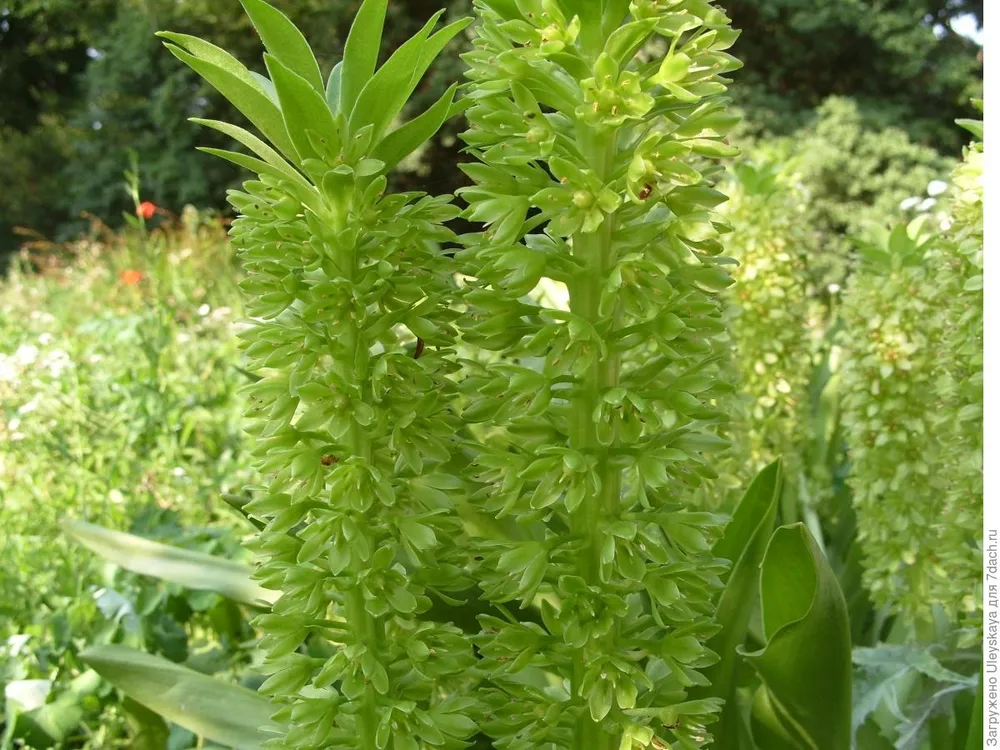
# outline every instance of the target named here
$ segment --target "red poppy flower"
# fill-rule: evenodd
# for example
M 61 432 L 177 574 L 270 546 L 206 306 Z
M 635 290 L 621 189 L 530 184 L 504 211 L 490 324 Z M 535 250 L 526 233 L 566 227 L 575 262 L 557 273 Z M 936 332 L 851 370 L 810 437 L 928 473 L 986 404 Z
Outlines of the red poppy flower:
M 127 285 L 132 286 L 139 284 L 143 278 L 143 274 L 138 270 L 132 269 L 126 269 L 120 273 L 120 278 L 123 283 Z
M 150 220 L 159 209 L 157 206 L 151 202 L 147 201 L 143 201 L 136 207 L 136 214 L 146 220 Z

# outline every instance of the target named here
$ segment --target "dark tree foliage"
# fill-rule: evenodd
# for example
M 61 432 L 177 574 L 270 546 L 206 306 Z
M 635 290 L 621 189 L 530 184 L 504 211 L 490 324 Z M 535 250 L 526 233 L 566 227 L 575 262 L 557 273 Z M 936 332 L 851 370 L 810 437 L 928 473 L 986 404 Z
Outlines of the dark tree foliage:
M 176 212 L 187 202 L 209 207 L 238 179 L 237 170 L 193 151 L 194 145 L 227 147 L 225 137 L 186 122 L 191 115 L 238 122 L 240 115 L 164 50 L 152 31 L 168 28 L 205 38 L 252 64 L 260 59 L 260 43 L 235 0 L 0 0 L 0 171 L 15 187 L 0 191 L 0 249 L 13 246 L 12 227 L 23 224 L 53 239 L 65 239 L 85 226 L 80 212 L 89 212 L 112 224 L 131 207 L 121 186 L 130 148 L 139 154 L 143 197 Z M 816 108 L 831 95 L 854 99 L 869 129 L 900 127 L 912 141 L 956 156 L 965 137 L 953 125 L 954 118 L 971 116 L 967 100 L 982 89 L 982 65 L 977 45 L 951 32 L 948 21 L 967 12 L 982 18 L 982 0 L 729 0 L 724 4 L 743 34 L 735 52 L 746 63 L 732 92 L 746 112 L 748 135 L 790 135 L 812 124 Z M 307 34 L 325 73 L 341 55 L 345 34 L 361 0 L 272 0 Z M 465 183 L 455 165 L 460 158 L 456 134 L 464 127 L 459 117 L 433 141 L 415 170 L 396 176 L 397 188 L 447 192 Z M 426 17 L 444 5 L 452 18 L 469 12 L 471 0 L 391 0 L 383 57 L 415 31 Z M 417 110 L 433 102 L 448 83 L 461 79 L 460 55 L 468 41 L 459 36 L 427 76 L 412 106 Z
M 955 118 L 976 116 L 969 99 L 981 95 L 983 67 L 978 45 L 952 31 L 949 23 L 957 17 L 971 13 L 982 26 L 983 0 L 729 0 L 725 6 L 743 35 L 733 51 L 747 66 L 740 73 L 740 99 L 758 126 L 784 135 L 803 124 L 802 115 L 831 95 L 853 97 L 874 118 L 904 128 L 914 140 L 957 156 L 965 138 L 953 125 Z

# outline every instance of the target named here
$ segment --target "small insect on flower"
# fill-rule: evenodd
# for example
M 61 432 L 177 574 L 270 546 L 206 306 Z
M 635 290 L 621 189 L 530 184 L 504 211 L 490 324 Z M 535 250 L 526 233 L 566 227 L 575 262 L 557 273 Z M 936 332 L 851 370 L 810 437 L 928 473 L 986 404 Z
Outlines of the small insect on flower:
M 160 209 L 153 203 L 149 201 L 142 201 L 136 208 L 136 215 L 146 220 L 151 219 Z
M 649 198 L 653 191 L 653 185 L 648 183 L 647 183 L 639 194 L 639 200 L 645 200 Z
M 130 286 L 138 285 L 143 280 L 143 275 L 141 271 L 134 269 L 126 269 L 120 273 L 120 279 L 123 284 Z

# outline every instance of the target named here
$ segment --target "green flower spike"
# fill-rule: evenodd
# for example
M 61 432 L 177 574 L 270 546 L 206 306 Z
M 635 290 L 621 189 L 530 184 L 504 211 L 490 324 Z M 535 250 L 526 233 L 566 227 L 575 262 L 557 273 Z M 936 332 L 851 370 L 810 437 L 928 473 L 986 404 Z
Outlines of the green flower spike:
M 705 744 L 718 701 L 686 699 L 689 688 L 706 683 L 699 670 L 717 659 L 703 644 L 714 632 L 712 601 L 725 566 L 709 554 L 722 520 L 690 509 L 696 489 L 715 477 L 708 454 L 727 445 L 717 435 L 729 414 L 715 405 L 728 388 L 716 375 L 726 346 L 720 294 L 731 282 L 720 255 L 727 224 L 711 211 L 721 198 L 709 185 L 720 174 L 717 158 L 734 152 L 722 139 L 734 120 L 725 116 L 723 51 L 736 39 L 718 20 L 726 17 L 706 2 L 639 3 L 564 1 L 544 22 L 560 24 L 561 49 L 544 53 L 519 30 L 541 24 L 535 4 L 521 0 L 476 0 L 481 22 L 470 54 L 469 131 L 462 135 L 478 162 L 463 167 L 475 184 L 461 192 L 469 218 L 487 224 L 485 233 L 467 236 L 458 260 L 468 281 L 463 339 L 494 354 L 492 361 L 468 362 L 463 418 L 490 426 L 487 440 L 476 446 L 480 489 L 473 500 L 498 519 L 505 533 L 477 538 L 480 586 L 499 614 L 479 618 L 484 628 L 478 642 L 486 674 L 484 731 L 504 750 L 694 748 Z M 660 61 L 646 62 L 639 54 L 657 34 L 667 35 L 672 54 L 690 62 L 663 79 Z M 569 309 L 540 306 L 524 295 L 542 278 L 568 287 Z M 523 118 L 531 110 L 554 136 L 542 151 Z M 670 31 L 676 13 L 685 16 L 684 31 Z
M 297 750 L 462 748 L 475 731 L 472 669 L 476 663 L 468 638 L 455 628 L 426 618 L 434 597 L 466 588 L 460 524 L 451 506 L 462 482 L 448 470 L 459 425 L 453 413 L 453 267 L 438 245 L 453 238 L 443 223 L 458 214 L 447 198 L 387 193 L 385 173 L 434 134 L 453 111 L 454 86 L 425 113 L 395 128 L 393 123 L 436 55 L 469 21 L 461 20 L 433 33 L 439 14 L 376 70 L 386 0 L 364 0 L 347 39 L 344 58 L 324 81 L 306 41 L 284 15 L 261 0 L 242 0 L 268 52 L 263 56 L 269 77 L 252 73 L 225 52 L 194 37 L 164 32 L 170 50 L 229 98 L 271 145 L 233 124 L 201 122 L 230 135 L 253 153 L 211 151 L 257 174 L 229 199 L 239 213 L 230 233 L 243 261 L 250 326 L 243 332 L 248 369 L 260 379 L 250 386 L 247 431 L 255 442 L 252 455 L 263 482 L 245 510 L 265 525 L 252 544 L 261 585 L 281 592 L 270 613 L 258 617 L 266 678 L 259 691 L 273 699 L 277 722 L 289 729 L 270 746 Z

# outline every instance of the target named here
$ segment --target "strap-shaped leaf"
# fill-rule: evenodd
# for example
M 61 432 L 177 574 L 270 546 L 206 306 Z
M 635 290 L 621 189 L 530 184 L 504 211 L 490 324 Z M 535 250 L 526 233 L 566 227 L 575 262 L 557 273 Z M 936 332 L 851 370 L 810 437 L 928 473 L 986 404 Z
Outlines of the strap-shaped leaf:
M 376 67 L 387 8 L 387 0 L 364 0 L 351 27 L 345 45 L 339 110 L 348 115 L 352 113 L 361 92 L 372 77 Z
M 732 565 L 726 577 L 726 585 L 717 604 L 717 619 L 722 629 L 707 644 L 721 659 L 703 672 L 711 684 L 693 694 L 697 698 L 719 697 L 726 701 L 720 720 L 713 730 L 719 750 L 737 750 L 742 711 L 736 703 L 736 679 L 739 657 L 737 650 L 744 642 L 753 610 L 758 598 L 758 574 L 773 530 L 783 484 L 780 462 L 775 461 L 760 472 L 751 483 L 736 509 L 722 536 L 713 548 L 714 556 L 732 561 Z
M 297 159 L 296 152 L 288 135 L 279 109 L 263 91 L 258 83 L 248 76 L 249 82 L 217 65 L 194 56 L 176 45 L 167 43 L 166 47 L 183 62 L 191 67 L 233 104 L 282 154 L 291 159 Z
M 169 721 L 212 741 L 240 750 L 261 750 L 266 741 L 275 737 L 281 728 L 268 718 L 273 711 L 271 703 L 264 697 L 245 688 L 215 679 L 188 668 L 134 649 L 113 645 L 90 648 L 81 653 L 81 659 L 105 679 L 134 700 Z
M 375 150 L 374 158 L 384 162 L 386 171 L 390 170 L 406 157 L 435 135 L 441 127 L 453 114 L 453 103 L 458 84 L 451 86 L 430 108 L 420 115 L 386 136 Z
M 108 561 L 133 572 L 154 577 L 193 589 L 214 591 L 237 601 L 257 606 L 271 604 L 277 597 L 277 593 L 259 586 L 251 580 L 251 569 L 238 563 L 201 553 L 170 546 L 129 534 L 115 531 L 81 521 L 65 521 L 62 527 L 68 535 Z
M 771 538 L 761 568 L 760 584 L 762 621 L 766 646 L 758 651 L 744 654 L 763 680 L 755 695 L 752 718 L 754 739 L 758 746 L 770 750 L 841 750 L 850 746 L 851 722 L 851 654 L 850 629 L 845 601 L 834 574 L 820 549 L 802 523 L 780 527 Z
M 191 122 L 205 126 L 226 134 L 246 147 L 261 158 L 269 165 L 289 179 L 309 189 L 310 184 L 277 152 L 260 139 L 247 131 L 234 125 L 220 121 L 198 118 L 189 118 Z
M 317 152 L 309 138 L 308 131 L 312 131 L 329 142 L 331 150 L 337 148 L 338 136 L 336 123 L 324 97 L 303 78 L 287 67 L 272 55 L 265 53 L 264 60 L 276 88 L 286 129 L 301 160 L 323 157 Z
M 306 39 L 296 26 L 280 11 L 262 0 L 240 0 L 267 50 L 287 67 L 302 77 L 319 91 L 323 91 L 323 82 L 319 66 Z

